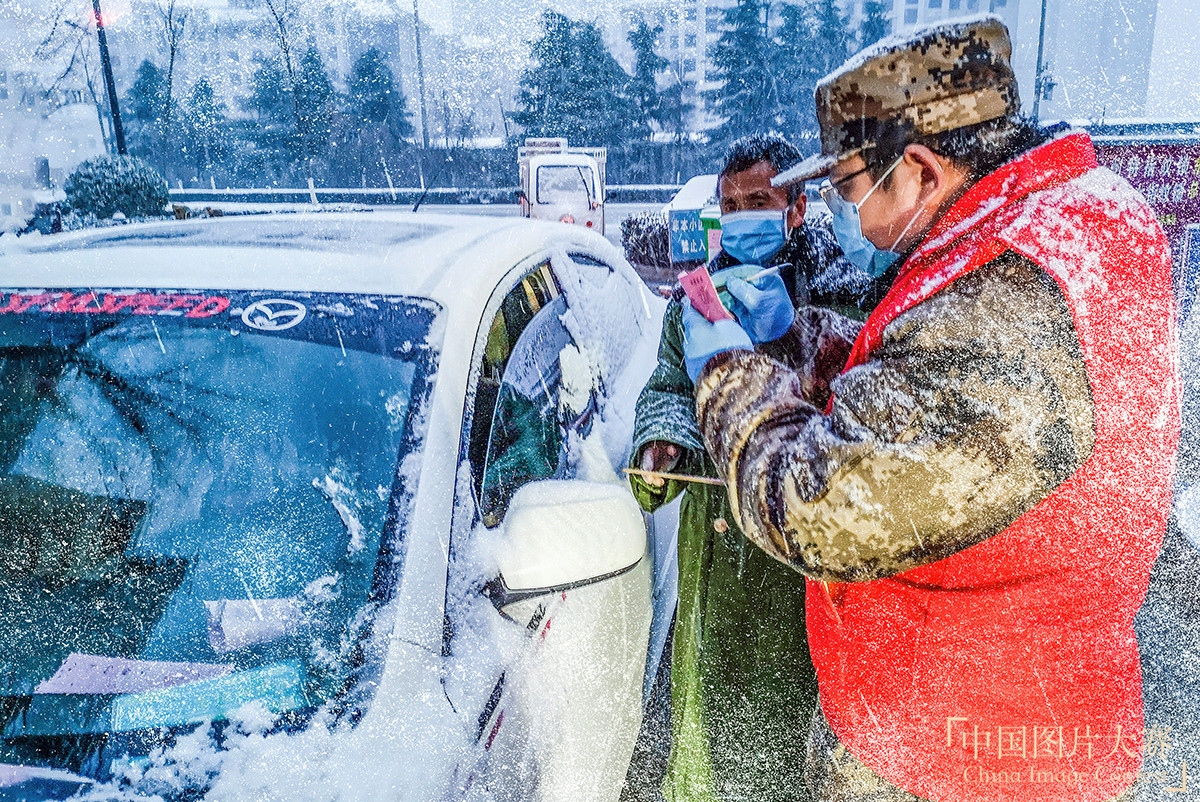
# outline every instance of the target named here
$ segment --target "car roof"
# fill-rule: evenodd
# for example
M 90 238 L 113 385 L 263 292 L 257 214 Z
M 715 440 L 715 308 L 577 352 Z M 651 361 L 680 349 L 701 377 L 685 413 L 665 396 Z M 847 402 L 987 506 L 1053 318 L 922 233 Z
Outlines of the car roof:
M 255 215 L 184 221 L 156 221 L 0 244 L 0 287 L 98 287 L 346 292 L 415 295 L 449 305 L 469 287 L 489 291 L 509 269 L 532 257 L 557 250 L 585 252 L 622 260 L 618 250 L 599 235 L 577 226 L 508 217 L 368 211 Z

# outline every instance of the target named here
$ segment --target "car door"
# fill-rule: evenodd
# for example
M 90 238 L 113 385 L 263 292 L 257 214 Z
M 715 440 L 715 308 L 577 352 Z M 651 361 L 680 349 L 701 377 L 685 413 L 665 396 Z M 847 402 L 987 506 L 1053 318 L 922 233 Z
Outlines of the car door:
M 650 611 L 649 560 L 644 559 L 630 571 L 599 582 L 510 604 L 498 610 L 487 595 L 487 583 L 496 576 L 495 554 L 503 546 L 508 506 L 520 489 L 537 482 L 603 478 L 615 483 L 614 467 L 624 455 L 609 455 L 603 443 L 609 374 L 623 367 L 621 355 L 638 336 L 638 326 L 619 319 L 607 321 L 618 333 L 594 341 L 597 307 L 622 284 L 612 267 L 591 256 L 560 254 L 533 262 L 483 318 L 486 335 L 477 349 L 473 397 L 464 423 L 465 449 L 456 492 L 460 502 L 452 539 L 444 646 L 446 694 L 476 741 L 476 750 L 460 771 L 459 788 L 464 797 L 527 799 L 618 799 L 640 718 L 642 686 Z M 631 316 L 636 310 L 626 303 L 614 307 Z

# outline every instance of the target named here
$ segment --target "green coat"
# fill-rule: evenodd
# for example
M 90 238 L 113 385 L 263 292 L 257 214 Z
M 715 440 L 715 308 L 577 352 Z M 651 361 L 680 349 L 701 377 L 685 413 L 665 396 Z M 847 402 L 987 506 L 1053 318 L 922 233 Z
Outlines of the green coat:
M 664 793 L 668 800 L 809 800 L 803 776 L 803 749 L 816 699 L 816 678 L 807 646 L 804 577 L 749 542 L 738 528 L 723 487 L 672 481 L 657 489 L 636 476 L 631 478 L 634 495 L 648 512 L 682 494 L 679 530 L 679 596 L 671 657 L 672 747 Z M 681 445 L 682 454 L 675 472 L 716 477 L 716 471 L 701 442 L 695 414 L 694 389 L 683 364 L 681 306 L 673 300 L 665 315 L 657 368 L 637 401 L 633 455 L 635 468 L 642 444 L 659 439 Z M 789 262 L 800 268 L 789 277 L 794 299 L 843 309 L 875 287 L 843 259 L 826 230 L 801 228 L 773 262 Z M 839 292 L 823 292 L 824 286 L 835 286 Z

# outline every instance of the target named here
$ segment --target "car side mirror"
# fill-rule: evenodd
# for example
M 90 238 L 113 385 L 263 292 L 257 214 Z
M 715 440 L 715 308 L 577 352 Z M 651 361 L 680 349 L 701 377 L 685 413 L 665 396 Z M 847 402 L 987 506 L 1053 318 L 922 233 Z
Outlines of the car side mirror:
M 543 480 L 524 485 L 512 497 L 504 522 L 504 531 L 498 556 L 500 575 L 486 586 L 485 592 L 498 610 L 518 601 L 586 586 L 623 574 L 636 566 L 645 554 L 647 540 L 645 526 L 639 506 L 624 486 L 572 480 Z

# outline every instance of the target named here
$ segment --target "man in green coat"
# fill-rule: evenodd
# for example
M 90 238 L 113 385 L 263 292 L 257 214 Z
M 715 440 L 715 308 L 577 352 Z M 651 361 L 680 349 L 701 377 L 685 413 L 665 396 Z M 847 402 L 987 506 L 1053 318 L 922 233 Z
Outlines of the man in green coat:
M 678 542 L 679 592 L 671 655 L 672 748 L 664 791 L 667 800 L 706 802 L 717 800 L 807 800 L 802 747 L 816 701 L 816 678 L 807 647 L 803 576 L 767 556 L 740 534 L 724 487 L 679 480 L 631 476 L 634 494 L 648 512 L 682 494 Z M 708 266 L 711 273 L 744 263 L 778 267 L 809 339 L 805 353 L 838 364 L 846 359 L 844 343 L 853 341 L 858 325 L 843 314 L 860 319 L 877 303 L 892 277 L 873 279 L 844 259 L 828 227 L 805 222 L 806 198 L 801 190 L 773 188 L 769 179 L 800 161 L 800 152 L 779 136 L 745 138 L 733 144 L 718 178 L 723 250 Z M 717 475 L 701 441 L 695 414 L 694 389 L 684 366 L 679 290 L 665 313 L 657 367 L 637 402 L 632 463 L 642 470 L 709 477 Z M 763 349 L 797 347 L 784 339 Z

